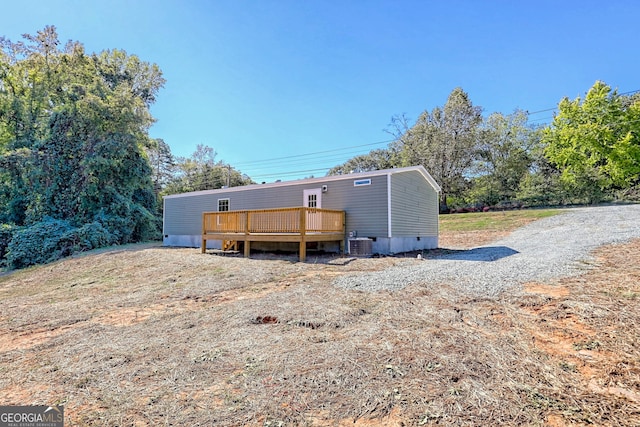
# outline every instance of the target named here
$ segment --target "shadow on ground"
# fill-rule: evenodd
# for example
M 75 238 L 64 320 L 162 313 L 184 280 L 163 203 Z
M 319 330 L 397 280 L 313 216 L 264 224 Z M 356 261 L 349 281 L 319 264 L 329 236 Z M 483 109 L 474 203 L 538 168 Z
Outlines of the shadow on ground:
M 505 246 L 491 246 L 489 247 L 484 247 L 460 250 L 454 249 L 441 248 L 425 256 L 430 259 L 442 259 L 468 261 L 483 261 L 487 262 L 494 261 L 514 255 L 520 252 Z
M 434 259 L 470 261 L 482 261 L 486 262 L 499 260 L 519 253 L 518 251 L 505 246 L 492 246 L 488 247 L 481 247 L 469 249 L 453 249 L 441 248 L 430 250 L 409 252 L 391 255 L 385 255 L 375 254 L 368 256 L 356 257 L 346 254 L 341 256 L 331 253 L 312 253 L 307 255 L 306 263 L 311 264 L 319 264 L 339 266 L 345 266 L 359 258 L 416 258 L 419 256 L 425 259 Z M 293 263 L 299 262 L 298 254 L 294 252 L 252 252 L 250 258 L 260 260 L 268 260 L 287 261 Z M 216 250 L 208 250 L 206 254 L 221 256 L 242 257 L 243 255 L 237 251 L 227 252 Z

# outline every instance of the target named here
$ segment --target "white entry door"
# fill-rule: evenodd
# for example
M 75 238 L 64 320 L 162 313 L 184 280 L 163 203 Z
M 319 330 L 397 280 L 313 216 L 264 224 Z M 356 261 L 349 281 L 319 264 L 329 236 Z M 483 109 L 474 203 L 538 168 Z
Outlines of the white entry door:
M 318 188 L 316 189 L 312 189 L 304 190 L 304 207 L 311 208 L 321 208 L 322 188 Z M 317 212 L 308 212 L 306 220 L 306 229 L 310 231 L 322 231 L 322 222 L 321 213 Z
M 321 208 L 322 188 L 312 189 L 304 190 L 304 198 L 303 205 L 304 207 Z

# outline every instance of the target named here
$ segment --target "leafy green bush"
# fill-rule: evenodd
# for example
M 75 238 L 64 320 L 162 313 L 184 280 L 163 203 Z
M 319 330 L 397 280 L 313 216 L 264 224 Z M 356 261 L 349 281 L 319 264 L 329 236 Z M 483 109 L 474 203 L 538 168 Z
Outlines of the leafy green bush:
M 86 224 L 78 228 L 72 226 L 68 221 L 53 219 L 48 217 L 42 221 L 15 231 L 7 246 L 6 259 L 6 265 L 14 269 L 22 268 L 32 265 L 48 263 L 77 252 L 84 251 L 113 244 L 116 240 L 114 235 L 107 230 L 103 225 L 97 222 Z
M 527 206 L 545 206 L 562 205 L 570 203 L 570 197 L 567 189 L 562 183 L 557 174 L 549 173 L 534 173 L 526 175 L 520 183 L 520 187 L 516 194 L 517 198 Z
M 115 243 L 115 236 L 111 233 L 101 224 L 97 222 L 86 224 L 81 227 L 70 230 L 61 236 L 56 249 L 58 253 L 58 258 L 71 255 L 76 252 L 80 252 L 102 247 L 108 246 Z
M 45 218 L 44 220 L 33 225 L 22 229 L 14 233 L 12 238 L 8 245 L 6 258 L 7 265 L 11 268 L 23 268 L 30 265 L 46 263 L 59 258 L 57 251 L 57 247 L 61 236 L 73 229 L 68 221 L 58 220 L 50 218 Z
M 11 240 L 14 232 L 19 228 L 13 225 L 9 224 L 0 224 L 0 266 L 3 266 L 5 262 L 5 258 L 8 248 L 9 243 Z
M 465 197 L 467 205 L 480 206 L 492 206 L 497 204 L 507 198 L 506 194 L 502 194 L 497 190 L 497 186 L 489 176 L 482 176 L 474 179 L 470 188 L 465 193 Z
M 628 188 L 624 190 L 620 190 L 616 192 L 616 196 L 617 200 L 631 202 L 640 202 L 640 184 L 637 184 L 636 186 Z

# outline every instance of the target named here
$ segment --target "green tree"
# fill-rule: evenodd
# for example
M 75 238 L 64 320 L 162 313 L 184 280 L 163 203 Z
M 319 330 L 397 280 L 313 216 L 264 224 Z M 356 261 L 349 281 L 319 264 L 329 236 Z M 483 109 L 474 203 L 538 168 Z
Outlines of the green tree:
M 561 205 L 569 203 L 569 193 L 566 187 L 560 179 L 560 173 L 558 169 L 550 163 L 544 155 L 544 147 L 540 145 L 535 147 L 530 154 L 532 162 L 528 172 L 521 181 L 516 195 L 516 199 L 528 206 L 540 206 Z
M 327 175 L 334 175 L 347 174 L 357 172 L 364 172 L 387 169 L 397 166 L 395 159 L 395 155 L 390 147 L 389 149 L 379 149 L 370 151 L 368 154 L 360 155 L 353 157 L 346 162 L 330 169 Z
M 25 42 L 0 41 L 0 222 L 28 227 L 51 219 L 68 222 L 72 228 L 99 221 L 106 229 L 105 233 L 119 243 L 148 238 L 157 226 L 154 216 L 156 206 L 151 178 L 151 170 L 145 150 L 151 145 L 147 131 L 154 120 L 149 110 L 165 80 L 158 67 L 119 50 L 105 51 L 99 54 L 87 54 L 79 42 L 70 42 L 61 48 L 55 27 L 50 26 L 34 35 L 24 35 Z M 92 226 L 82 230 L 103 230 Z
M 474 168 L 474 176 L 472 188 L 470 191 L 471 197 L 475 203 L 493 205 L 501 201 L 511 201 L 515 199 L 521 182 L 527 175 L 532 164 L 531 152 L 540 142 L 540 133 L 528 125 L 528 114 L 523 111 L 516 111 L 509 115 L 494 113 L 484 120 L 479 144 L 477 148 L 477 156 Z
M 441 186 L 440 203 L 442 211 L 447 209 L 447 196 L 461 194 L 468 184 L 468 178 L 475 160 L 480 137 L 480 126 L 482 122 L 481 108 L 473 105 L 467 93 L 460 88 L 456 88 L 451 92 L 444 107 L 436 107 L 431 112 L 424 111 L 413 126 L 409 128 L 407 121 L 403 116 L 392 119 L 393 132 L 397 138 L 394 147 L 400 154 L 402 166 L 423 165 Z
M 247 185 L 254 182 L 247 176 L 242 174 L 230 165 L 220 161 L 216 161 L 217 154 L 213 148 L 199 143 L 194 153 L 189 158 L 179 157 L 176 163 L 176 172 L 173 179 L 167 184 L 163 191 L 163 195 L 222 188 L 226 186 L 230 187 Z
M 574 196 L 592 202 L 600 201 L 611 189 L 623 189 L 638 185 L 640 175 L 640 102 L 631 98 L 623 98 L 603 82 L 597 81 L 583 100 L 579 97 L 572 101 L 567 98 L 562 99 L 558 107 L 558 111 L 551 125 L 545 130 L 543 139 L 546 145 L 545 155 L 561 172 L 561 180 L 573 190 Z
M 152 170 L 152 181 L 157 198 L 174 177 L 176 172 L 176 160 L 172 153 L 169 145 L 162 139 L 158 138 L 151 141 L 153 145 L 147 149 L 147 154 Z

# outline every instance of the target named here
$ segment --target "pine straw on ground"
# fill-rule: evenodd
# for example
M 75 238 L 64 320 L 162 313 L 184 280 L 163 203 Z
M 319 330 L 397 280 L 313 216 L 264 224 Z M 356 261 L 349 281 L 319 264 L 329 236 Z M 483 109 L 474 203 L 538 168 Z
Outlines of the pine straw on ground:
M 592 272 L 553 283 L 531 284 L 497 298 L 473 298 L 455 291 L 454 284 L 423 283 L 397 292 L 368 293 L 334 288 L 331 279 L 346 272 L 380 269 L 408 260 L 310 257 L 305 265 L 283 257 L 264 256 L 257 260 L 198 254 L 198 250 L 152 247 L 100 253 L 0 277 L 0 404 L 65 404 L 66 425 L 238 425 L 261 426 L 298 425 L 318 426 L 505 425 L 640 425 L 640 265 L 640 239 L 628 244 L 600 248 Z

